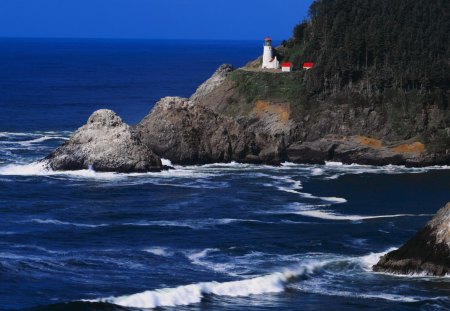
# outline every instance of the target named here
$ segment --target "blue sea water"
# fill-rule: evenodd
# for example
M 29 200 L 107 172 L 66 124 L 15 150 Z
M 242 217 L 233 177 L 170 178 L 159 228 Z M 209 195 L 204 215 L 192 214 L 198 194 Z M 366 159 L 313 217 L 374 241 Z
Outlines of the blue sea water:
M 415 276 L 396 276 L 371 272 L 371 267 L 383 253 L 406 242 L 449 199 L 450 171 L 446 166 L 415 169 L 394 166 L 378 167 L 329 163 L 325 165 L 297 165 L 286 163 L 279 167 L 249 165 L 236 163 L 182 167 L 159 173 L 137 174 L 100 173 L 88 170 L 69 172 L 48 172 L 36 162 L 60 144 L 98 108 L 111 108 L 131 124 L 138 122 L 159 98 L 169 95 L 189 96 L 222 62 L 241 66 L 261 53 L 261 42 L 1 39 L 0 44 L 0 310 L 136 310 L 157 308 L 165 310 L 446 310 L 450 308 L 450 279 Z

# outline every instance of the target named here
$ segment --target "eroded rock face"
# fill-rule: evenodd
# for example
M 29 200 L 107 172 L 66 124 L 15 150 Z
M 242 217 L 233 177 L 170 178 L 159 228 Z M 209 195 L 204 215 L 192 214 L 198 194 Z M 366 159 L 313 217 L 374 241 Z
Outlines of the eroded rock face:
M 381 257 L 378 263 L 372 267 L 375 272 L 385 272 L 399 274 L 421 274 L 437 276 L 442 276 L 450 273 L 450 202 L 447 205 L 438 211 L 431 221 L 412 238 L 405 244 L 397 250 L 391 252 Z
M 137 172 L 158 171 L 162 169 L 161 159 L 141 142 L 136 134 L 131 129 L 128 125 L 124 123 L 120 117 L 111 110 L 102 109 L 94 112 L 90 117 L 85 125 L 80 128 L 72 135 L 68 141 L 54 151 L 43 160 L 51 168 L 55 170 L 75 170 L 92 168 L 97 171 L 132 172 Z
M 335 161 L 350 164 L 354 163 L 368 165 L 401 165 L 414 166 L 425 165 L 433 163 L 431 159 L 427 158 L 424 154 L 424 145 L 418 142 L 393 146 L 385 145 L 382 141 L 362 136 L 357 136 L 341 137 L 334 135 L 328 135 L 320 139 L 315 140 L 311 142 L 297 142 L 290 145 L 287 149 L 287 156 L 290 161 L 298 163 L 310 163 L 321 164 L 327 161 Z
M 171 97 L 163 98 L 139 124 L 131 128 L 111 111 L 102 110 L 93 114 L 86 125 L 78 130 L 67 143 L 52 153 L 46 160 L 53 169 L 62 170 L 86 168 L 91 164 L 96 170 L 115 171 L 146 171 L 161 168 L 159 157 L 166 158 L 177 164 L 200 164 L 235 161 L 249 163 L 279 164 L 284 161 L 299 163 L 323 163 L 327 161 L 337 161 L 349 164 L 426 166 L 450 163 L 450 150 L 447 144 L 428 144 L 421 135 L 407 135 L 407 140 L 394 134 L 393 126 L 382 112 L 352 104 L 335 105 L 327 102 L 321 102 L 316 106 L 307 108 L 282 98 L 268 99 L 247 98 L 241 94 L 243 88 L 264 82 L 269 77 L 254 78 L 258 73 L 242 71 L 251 82 L 244 79 L 241 85 L 236 84 L 236 72 L 231 65 L 222 65 L 208 80 L 204 82 L 190 98 Z M 428 123 L 439 123 L 435 113 L 431 110 L 426 113 Z M 278 79 L 276 74 L 269 74 L 270 81 Z M 439 138 L 444 141 L 450 137 L 450 129 L 444 137 Z M 276 84 L 269 84 L 275 88 L 284 86 Z M 372 135 L 378 138 L 368 137 L 363 135 Z
M 157 103 L 150 114 L 143 119 L 135 128 L 141 141 L 163 158 L 169 159 L 175 164 L 198 164 L 216 162 L 224 162 L 243 159 L 248 146 L 244 132 L 240 125 L 227 117 L 217 114 L 206 108 L 194 104 L 186 98 L 172 97 L 165 97 Z

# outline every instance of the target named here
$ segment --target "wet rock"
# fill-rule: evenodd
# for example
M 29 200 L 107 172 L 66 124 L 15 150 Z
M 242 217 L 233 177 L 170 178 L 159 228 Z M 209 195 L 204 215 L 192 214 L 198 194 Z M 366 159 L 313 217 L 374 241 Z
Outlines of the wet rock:
M 373 270 L 377 272 L 384 272 L 398 274 L 417 274 L 437 276 L 443 276 L 450 273 L 450 202 L 446 206 L 439 210 L 432 220 L 427 223 L 415 236 L 398 249 L 387 254 L 380 258 L 379 262 L 373 266 Z
M 158 171 L 162 169 L 161 159 L 141 142 L 137 135 L 133 132 L 129 126 L 123 122 L 121 118 L 111 110 L 102 109 L 94 112 L 90 117 L 85 125 L 80 128 L 72 135 L 68 141 L 54 151 L 43 160 L 52 170 L 75 170 L 92 168 L 97 171 L 130 172 L 137 172 Z

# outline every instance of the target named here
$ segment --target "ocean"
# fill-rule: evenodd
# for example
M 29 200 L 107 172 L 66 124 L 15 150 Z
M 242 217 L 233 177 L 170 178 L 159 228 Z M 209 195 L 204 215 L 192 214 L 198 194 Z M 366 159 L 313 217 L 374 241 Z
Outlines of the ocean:
M 0 310 L 230 310 L 446 310 L 450 308 L 450 277 L 431 278 L 418 275 L 398 276 L 371 272 L 371 267 L 383 253 L 401 245 L 429 220 L 436 211 L 450 200 L 450 167 L 409 168 L 394 166 L 380 167 L 331 163 L 324 165 L 300 165 L 285 163 L 279 167 L 235 163 L 194 166 L 181 166 L 159 173 L 128 174 L 100 173 L 90 170 L 67 172 L 48 171 L 36 162 L 66 140 L 74 130 L 84 124 L 91 113 L 100 108 L 113 109 L 129 124 L 135 124 L 147 114 L 158 99 L 165 96 L 188 96 L 223 63 L 230 63 L 238 67 L 257 57 L 263 49 L 259 41 L 201 41 L 0 39 Z

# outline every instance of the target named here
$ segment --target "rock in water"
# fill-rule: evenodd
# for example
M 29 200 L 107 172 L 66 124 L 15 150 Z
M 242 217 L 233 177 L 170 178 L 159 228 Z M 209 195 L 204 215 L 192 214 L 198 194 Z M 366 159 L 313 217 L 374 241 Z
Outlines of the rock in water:
M 92 168 L 97 171 L 134 172 L 161 171 L 162 167 L 161 159 L 142 143 L 138 137 L 132 130 L 117 114 L 110 110 L 102 109 L 94 112 L 88 120 L 87 124 L 78 129 L 70 138 L 70 139 L 43 160 L 54 170 L 75 170 Z
M 373 266 L 373 270 L 377 272 L 385 272 L 399 274 L 421 274 L 437 276 L 442 276 L 450 273 L 450 201 L 446 206 L 439 210 L 432 220 L 411 239 L 405 244 L 397 250 L 390 252 L 382 257 L 377 264 Z
M 204 107 L 194 104 L 186 98 L 174 97 L 165 97 L 157 103 L 150 114 L 146 117 L 135 127 L 135 131 L 140 134 L 140 139 L 160 156 L 168 159 L 177 164 L 200 164 L 216 162 L 223 162 L 242 159 L 238 155 L 245 154 L 246 144 L 243 131 L 237 123 Z

